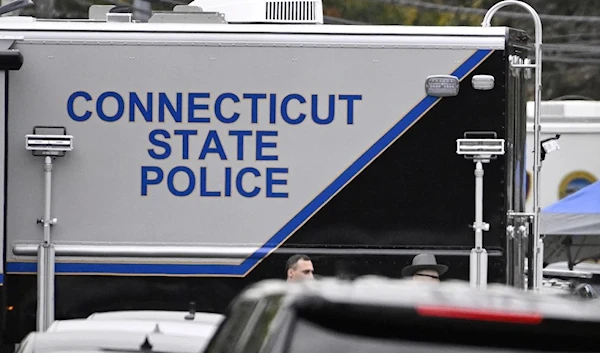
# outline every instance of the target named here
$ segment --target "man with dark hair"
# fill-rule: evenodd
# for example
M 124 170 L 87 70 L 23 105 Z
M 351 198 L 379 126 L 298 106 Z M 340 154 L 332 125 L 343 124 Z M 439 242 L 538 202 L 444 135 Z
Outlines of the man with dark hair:
M 314 274 L 314 270 L 313 265 L 310 259 L 307 255 L 301 254 L 297 254 L 292 256 L 287 260 L 286 265 L 286 276 L 288 282 L 292 282 L 304 280 L 309 279 L 313 279 Z

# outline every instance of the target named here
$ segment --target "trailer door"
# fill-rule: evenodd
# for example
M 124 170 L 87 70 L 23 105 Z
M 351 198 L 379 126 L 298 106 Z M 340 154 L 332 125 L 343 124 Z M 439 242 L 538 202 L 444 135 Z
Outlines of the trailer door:
M 5 287 L 6 237 L 6 191 L 7 187 L 6 178 L 6 172 L 7 148 L 6 148 L 7 134 L 9 94 L 8 90 L 9 70 L 18 70 L 22 67 L 23 60 L 22 56 L 18 50 L 10 49 L 16 38 L 11 38 L 5 37 L 0 40 L 0 154 L 1 158 L 0 165 L 0 213 L 2 216 L 0 218 L 0 249 L 2 256 L 2 261 L 0 261 L 0 320 L 0 326 L 3 335 L 6 328 L 6 313 L 5 292 Z

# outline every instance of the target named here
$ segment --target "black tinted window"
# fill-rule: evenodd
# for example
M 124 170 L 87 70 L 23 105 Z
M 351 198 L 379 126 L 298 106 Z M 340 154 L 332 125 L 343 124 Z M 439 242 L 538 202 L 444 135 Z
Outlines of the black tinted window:
M 300 320 L 296 323 L 290 345 L 285 353 L 313 353 L 317 352 L 338 353 L 506 353 L 525 352 L 529 353 L 533 352 L 514 348 L 500 348 L 480 346 L 470 346 L 448 343 L 437 343 L 421 342 L 364 336 L 335 331 L 304 320 Z
M 209 346 L 206 351 L 208 353 L 229 353 L 233 352 L 236 345 L 253 312 L 257 306 L 257 302 L 252 301 L 252 302 L 245 301 L 236 303 L 230 312 Z
M 271 328 L 271 324 L 279 309 L 282 299 L 281 297 L 272 297 L 265 299 L 261 308 L 260 316 L 253 327 L 250 335 L 248 339 L 247 344 L 244 348 L 244 353 L 254 353 L 259 351 L 270 332 Z

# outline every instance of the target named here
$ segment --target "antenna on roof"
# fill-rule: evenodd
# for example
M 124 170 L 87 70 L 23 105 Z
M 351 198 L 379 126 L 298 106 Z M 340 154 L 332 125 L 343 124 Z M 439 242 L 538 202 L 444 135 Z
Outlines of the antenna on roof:
M 196 306 L 195 302 L 192 301 L 191 303 L 190 301 L 189 312 L 184 318 L 186 320 L 194 320 L 196 311 Z
M 148 339 L 148 337 L 147 335 L 143 343 L 141 344 L 140 349 L 142 351 L 147 352 L 151 351 L 153 347 L 150 343 Z

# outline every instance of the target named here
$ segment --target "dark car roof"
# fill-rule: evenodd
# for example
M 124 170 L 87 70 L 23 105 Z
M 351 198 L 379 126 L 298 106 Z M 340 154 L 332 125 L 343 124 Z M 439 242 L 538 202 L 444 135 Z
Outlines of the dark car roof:
M 251 318 L 273 318 L 272 332 L 284 332 L 287 337 L 294 337 L 294 327 L 305 327 L 311 325 L 334 336 L 354 335 L 386 340 L 423 342 L 478 347 L 508 348 L 516 351 L 591 352 L 596 352 L 600 343 L 600 300 L 571 297 L 563 297 L 527 291 L 499 284 L 489 284 L 486 289 L 472 289 L 468 282 L 456 281 L 433 283 L 370 276 L 351 280 L 327 278 L 299 283 L 288 283 L 278 280 L 263 281 L 250 286 L 234 302 L 229 313 L 231 320 L 237 320 L 236 307 L 239 314 L 251 312 Z M 253 320 L 249 320 L 247 330 L 256 330 Z M 277 314 L 273 316 L 273 307 L 277 307 Z
M 331 278 L 292 284 L 277 280 L 264 281 L 250 287 L 242 294 L 242 298 L 255 298 L 272 295 L 285 295 L 289 305 L 299 308 L 319 300 L 322 304 L 362 305 L 392 308 L 438 308 L 486 311 L 492 313 L 509 313 L 515 315 L 528 315 L 532 318 L 552 319 L 600 322 L 600 302 L 595 300 L 582 300 L 545 295 L 498 284 L 489 284 L 485 290 L 472 289 L 468 282 L 456 281 L 432 283 L 367 276 L 352 281 Z

